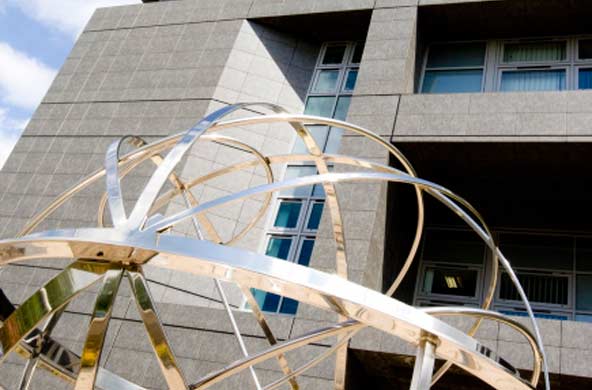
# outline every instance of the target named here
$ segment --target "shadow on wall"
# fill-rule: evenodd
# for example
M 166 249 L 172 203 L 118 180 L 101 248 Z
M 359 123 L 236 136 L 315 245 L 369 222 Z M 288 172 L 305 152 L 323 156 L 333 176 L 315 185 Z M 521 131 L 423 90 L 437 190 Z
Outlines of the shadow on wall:
M 371 15 L 371 11 L 356 11 L 352 12 L 326 13 L 255 19 L 248 22 L 262 44 L 282 73 L 283 77 L 290 85 L 300 100 L 304 102 L 321 46 L 324 42 L 333 41 L 346 41 L 365 40 L 368 30 Z

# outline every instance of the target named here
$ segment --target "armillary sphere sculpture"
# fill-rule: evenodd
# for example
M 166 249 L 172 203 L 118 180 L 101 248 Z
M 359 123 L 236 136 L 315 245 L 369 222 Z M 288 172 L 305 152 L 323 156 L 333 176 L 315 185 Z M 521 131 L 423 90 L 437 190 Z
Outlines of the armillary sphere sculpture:
M 335 389 L 341 389 L 348 341 L 364 327 L 373 327 L 416 346 L 417 351 L 411 389 L 429 389 L 453 364 L 497 389 L 523 390 L 536 388 L 542 370 L 547 390 L 549 382 L 543 345 L 530 305 L 510 264 L 496 245 L 489 229 L 477 211 L 465 200 L 442 186 L 419 178 L 409 162 L 394 146 L 367 130 L 342 121 L 312 116 L 291 114 L 276 105 L 254 103 L 227 106 L 207 116 L 186 132 L 147 145 L 139 137 L 125 137 L 109 146 L 105 159 L 105 168 L 97 171 L 61 195 L 25 227 L 18 238 L 0 241 L 0 266 L 27 260 L 64 258 L 75 260 L 17 308 L 3 304 L 4 317 L 0 329 L 0 363 L 14 350 L 28 359 L 20 384 L 26 390 L 37 365 L 74 384 L 76 389 L 143 389 L 99 366 L 101 352 L 115 297 L 122 279 L 128 279 L 139 311 L 169 389 L 205 389 L 244 370 L 250 373 L 255 388 L 270 390 L 288 383 L 295 390 L 299 388 L 299 375 L 332 355 L 336 355 Z M 460 307 L 414 308 L 392 298 L 412 263 L 419 245 L 424 221 L 424 194 L 428 194 L 452 210 L 483 240 L 490 251 L 493 271 L 482 309 Z M 346 242 L 335 182 L 391 182 L 413 185 L 417 197 L 418 215 L 414 241 L 403 268 L 386 294 L 363 287 L 347 280 Z M 146 264 L 169 270 L 214 278 L 243 354 L 236 361 L 191 383 L 182 372 L 160 322 L 142 268 Z M 250 230 L 267 211 L 273 192 L 302 186 L 323 185 L 336 244 L 336 275 L 275 258 L 238 249 L 231 245 Z M 272 292 L 338 314 L 341 322 L 279 343 L 250 289 Z M 322 152 L 305 125 L 326 125 L 352 132 L 380 145 L 402 164 L 405 171 L 363 159 Z M 223 130 L 242 126 L 281 122 L 289 124 L 308 149 L 308 154 L 266 156 L 243 142 L 217 134 Z M 517 370 L 472 337 L 483 320 L 499 322 L 521 333 L 531 345 L 533 356 L 532 377 L 523 379 Z M 33 232 L 43 220 L 83 189 L 102 182 L 104 177 L 107 189 L 98 207 L 98 227 Z M 81 292 L 96 283 L 101 283 L 81 356 L 77 355 L 51 338 L 51 332 L 69 303 Z M 248 153 L 253 158 L 196 178 L 181 180 L 174 170 L 195 142 L 213 142 L 232 146 Z M 232 282 L 239 286 L 269 342 L 269 348 L 254 354 L 248 353 L 219 281 Z M 204 212 L 258 195 L 264 196 L 263 207 L 244 229 L 225 243 Z M 196 186 L 229 173 L 259 166 L 265 170 L 268 183 L 252 187 L 199 204 L 190 190 Z M 494 294 L 499 263 L 514 283 L 531 318 L 533 332 L 521 324 L 501 314 L 488 310 Z M 120 180 L 146 160 L 154 163 L 155 169 L 130 212 L 125 211 Z M 285 353 L 336 336 L 337 341 L 323 353 L 299 367 L 292 366 Z M 318 174 L 275 182 L 271 167 L 289 162 L 305 162 L 315 164 Z M 270 359 L 276 360 L 284 376 L 267 385 L 259 381 L 253 366 Z M 467 334 L 439 319 L 446 316 L 466 316 L 476 320 Z M 184 221 L 191 221 L 195 229 L 195 238 L 170 234 L 172 228 Z M 274 113 L 224 120 L 230 113 L 251 112 L 256 106 Z M 186 208 L 167 216 L 163 214 L 167 204 L 176 199 L 185 203 Z M 137 148 L 122 156 L 119 151 L 125 141 Z M 433 374 L 435 358 L 443 359 L 447 362 Z M 107 205 L 112 223 L 105 223 Z M 340 172 L 330 172 L 329 165 L 341 168 Z

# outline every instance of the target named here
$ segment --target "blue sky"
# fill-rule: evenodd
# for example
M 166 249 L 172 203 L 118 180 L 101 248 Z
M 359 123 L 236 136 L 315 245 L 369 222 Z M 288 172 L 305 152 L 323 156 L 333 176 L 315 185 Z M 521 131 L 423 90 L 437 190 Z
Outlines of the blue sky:
M 107 6 L 140 3 L 140 0 L 0 0 L 0 168 L 2 166 L 32 114 L 45 94 L 57 72 L 70 51 L 77 37 L 96 8 Z

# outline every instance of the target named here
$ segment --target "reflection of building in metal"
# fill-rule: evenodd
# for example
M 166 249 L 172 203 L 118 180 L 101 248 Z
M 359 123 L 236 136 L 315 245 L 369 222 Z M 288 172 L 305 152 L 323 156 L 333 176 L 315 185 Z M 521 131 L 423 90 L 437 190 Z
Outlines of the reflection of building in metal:
M 19 388 L 28 388 L 38 365 L 75 384 L 76 389 L 108 388 L 137 389 L 142 388 L 99 366 L 109 323 L 122 277 L 128 279 L 133 297 L 168 389 L 205 389 L 247 370 L 256 389 L 273 389 L 288 383 L 294 390 L 299 388 L 299 376 L 335 354 L 335 388 L 341 388 L 346 375 L 347 342 L 362 328 L 371 327 L 416 346 L 417 350 L 411 384 L 412 389 L 429 389 L 453 364 L 498 389 L 536 389 L 543 367 L 546 389 L 550 386 L 541 336 L 528 300 L 510 264 L 496 245 L 490 230 L 479 214 L 467 201 L 440 185 L 418 178 L 409 161 L 391 144 L 365 129 L 336 119 L 288 113 L 278 105 L 259 103 L 226 106 L 206 116 L 188 131 L 148 144 L 138 137 L 124 137 L 112 143 L 106 151 L 105 167 L 73 186 L 32 219 L 17 238 L 0 242 L 0 265 L 26 261 L 66 258 L 74 261 L 16 308 L 12 308 L 0 326 L 1 360 L 15 350 L 27 359 Z M 396 292 L 415 258 L 424 226 L 424 194 L 428 194 L 457 214 L 490 250 L 492 275 L 497 275 L 498 262 L 511 281 L 532 322 L 533 333 L 524 325 L 501 314 L 488 310 L 496 290 L 497 277 L 489 279 L 483 309 L 458 307 L 414 308 L 390 297 Z M 385 295 L 349 281 L 346 230 L 339 204 L 337 183 L 387 182 L 411 185 L 415 188 L 418 212 L 414 240 L 404 265 Z M 193 380 L 187 378 L 167 338 L 143 271 L 144 265 L 213 278 L 241 352 L 233 363 Z M 316 185 L 323 187 L 336 250 L 334 275 L 299 264 L 234 248 L 232 244 L 250 231 L 264 215 L 274 192 L 295 188 L 309 188 Z M 339 322 L 279 343 L 264 314 L 268 293 L 338 314 Z M 267 123 L 287 123 L 306 147 L 306 154 L 267 155 L 240 141 L 217 133 L 238 127 Z M 484 320 L 510 327 L 525 338 L 532 351 L 532 373 L 529 380 L 523 379 L 515 367 L 472 338 Z M 52 331 L 73 299 L 96 283 L 100 285 L 81 355 L 77 355 L 51 338 Z M 325 131 L 345 130 L 382 147 L 403 166 L 402 170 L 361 158 L 324 153 L 308 128 L 323 124 Z M 102 183 L 106 179 L 106 190 L 98 205 L 98 227 L 52 230 L 32 234 L 33 230 L 84 190 Z M 197 142 L 211 142 L 234 147 L 251 156 L 247 160 L 195 177 L 176 175 L 175 168 Z M 221 281 L 234 283 L 242 292 L 270 346 L 256 353 L 249 353 Z M 192 192 L 195 187 L 229 174 L 258 166 L 264 170 L 267 182 L 199 203 Z M 212 209 L 228 207 L 232 203 L 261 195 L 265 198 L 247 225 L 225 241 L 207 215 Z M 128 213 L 125 209 L 122 180 L 145 162 L 152 162 L 156 167 Z M 273 165 L 299 162 L 313 164 L 318 173 L 276 181 L 273 174 Z M 334 343 L 322 353 L 298 366 L 292 365 L 289 353 L 336 336 Z M 284 374 L 267 384 L 262 383 L 254 366 L 275 359 Z M 467 335 L 437 318 L 450 317 L 471 317 L 474 322 Z M 443 272 L 446 289 L 464 289 L 466 281 L 464 274 Z M 256 108 L 271 110 L 273 114 L 223 120 L 236 111 Z M 169 233 L 184 221 L 190 221 L 194 230 L 193 239 Z M 185 204 L 186 209 L 165 213 L 164 208 L 175 201 Z M 120 150 L 126 142 L 138 148 L 120 157 Z M 436 357 L 448 361 L 433 374 Z M 435 272 L 431 277 L 434 291 L 438 289 Z M 111 223 L 106 224 L 105 214 L 108 204 Z M 264 299 L 255 298 L 262 291 Z

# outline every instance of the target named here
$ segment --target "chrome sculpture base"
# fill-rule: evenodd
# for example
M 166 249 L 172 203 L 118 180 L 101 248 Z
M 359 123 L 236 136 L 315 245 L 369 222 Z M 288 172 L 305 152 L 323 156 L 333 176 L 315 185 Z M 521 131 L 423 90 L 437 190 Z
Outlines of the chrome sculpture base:
M 0 241 L 0 266 L 20 261 L 64 258 L 75 261 L 18 307 L 7 310 L 0 327 L 0 364 L 13 350 L 28 359 L 19 387 L 27 390 L 37 366 L 75 384 L 75 389 L 143 389 L 137 385 L 100 367 L 101 353 L 116 294 L 123 279 L 127 279 L 168 389 L 206 389 L 244 370 L 249 372 L 253 382 L 244 386 L 259 389 L 275 389 L 288 382 L 293 390 L 299 389 L 298 376 L 335 353 L 335 389 L 343 389 L 348 341 L 361 329 L 371 326 L 418 347 L 411 385 L 412 390 L 428 389 L 454 364 L 499 390 L 523 390 L 536 388 L 542 370 L 547 390 L 549 385 L 544 351 L 539 332 L 527 299 L 508 261 L 496 246 L 486 224 L 470 204 L 446 188 L 418 178 L 411 165 L 395 147 L 369 131 L 351 124 L 331 119 L 286 113 L 280 106 L 259 103 L 227 106 L 205 117 L 187 132 L 147 145 L 138 137 L 125 137 L 111 145 L 107 150 L 104 170 L 99 170 L 60 196 L 26 226 L 18 238 Z M 430 195 L 451 209 L 480 236 L 492 252 L 493 279 L 489 283 L 483 308 L 414 308 L 392 298 L 414 259 L 423 229 L 423 194 Z M 404 267 L 387 293 L 383 294 L 348 281 L 344 229 L 335 182 L 398 182 L 414 185 L 419 215 L 415 239 Z M 193 382 L 187 380 L 178 363 L 159 318 L 142 269 L 144 264 L 213 278 L 241 351 L 236 361 Z M 232 247 L 265 215 L 274 191 L 316 184 L 323 185 L 336 244 L 336 275 Z M 341 322 L 279 343 L 251 292 L 252 288 L 275 293 L 338 314 Z M 349 156 L 323 154 L 305 125 L 313 124 L 337 127 L 361 135 L 383 147 L 403 164 L 406 171 Z M 266 156 L 242 141 L 212 133 L 233 127 L 274 122 L 288 123 L 308 148 L 309 154 Z M 98 207 L 98 227 L 32 233 L 40 223 L 76 194 L 105 177 L 107 189 Z M 523 379 L 516 369 L 472 337 L 484 320 L 495 321 L 510 327 L 523 335 L 533 350 L 532 378 Z M 191 180 L 182 181 L 173 171 L 191 146 L 198 141 L 214 142 L 239 148 L 254 158 Z M 50 334 L 69 303 L 80 293 L 96 283 L 101 283 L 81 356 L 77 356 L 52 338 Z M 199 204 L 190 190 L 196 186 L 230 173 L 258 166 L 264 167 L 268 183 Z M 269 348 L 256 354 L 249 354 L 220 281 L 232 282 L 239 286 L 269 343 Z M 258 213 L 239 233 L 225 242 L 206 215 L 206 211 L 257 195 L 264 195 L 265 199 Z M 499 263 L 503 266 L 518 290 L 532 320 L 534 334 L 521 324 L 488 309 L 494 294 Z M 120 180 L 148 159 L 156 165 L 155 170 L 130 213 L 125 211 Z M 300 367 L 292 366 L 285 353 L 336 336 L 337 340 L 333 346 Z M 315 164 L 319 174 L 280 181 L 274 180 L 272 165 L 299 161 Z M 262 384 L 253 366 L 269 359 L 275 359 L 284 376 L 272 383 Z M 466 334 L 440 320 L 444 316 L 467 316 L 475 319 L 474 326 Z M 228 114 L 254 106 L 270 109 L 274 114 L 222 121 Z M 190 219 L 195 230 L 195 239 L 169 234 L 173 226 Z M 174 199 L 182 199 L 187 209 L 165 217 L 159 212 Z M 356 168 L 356 172 L 330 173 L 329 164 Z M 124 141 L 138 148 L 122 157 L 118 151 Z M 436 357 L 448 361 L 433 374 Z M 107 206 L 113 226 L 104 226 Z M 161 193 L 167 181 L 173 185 L 173 189 Z

